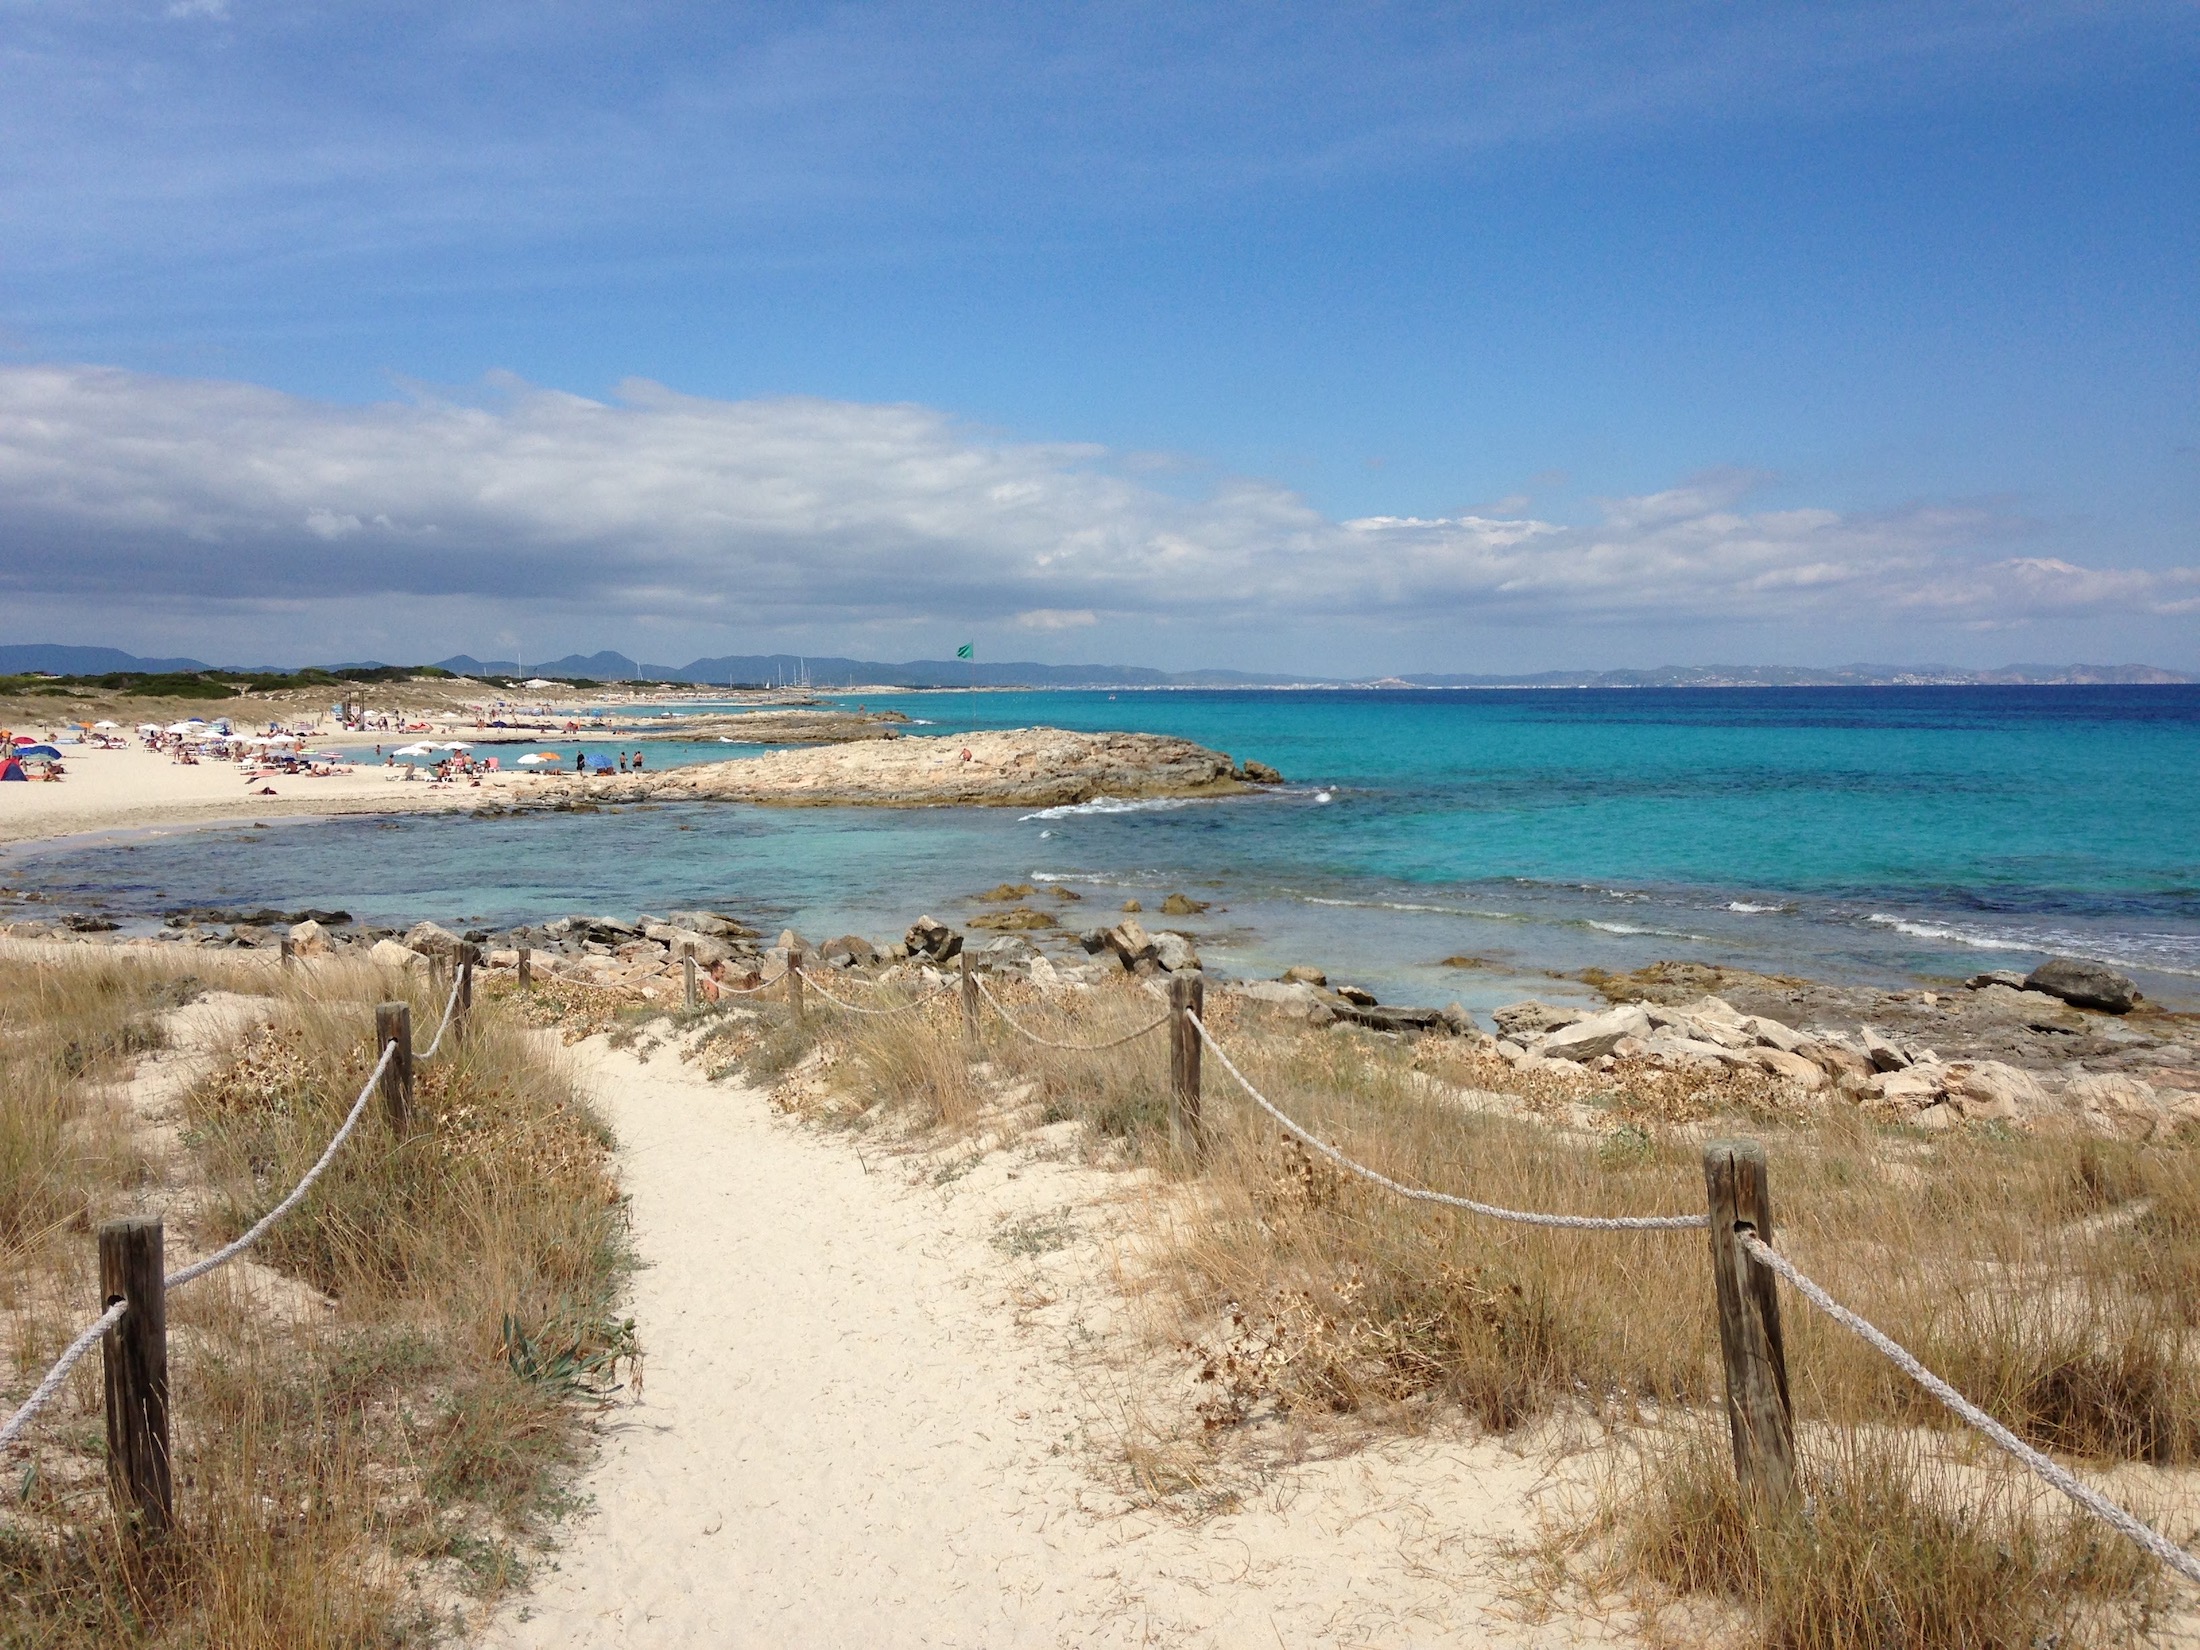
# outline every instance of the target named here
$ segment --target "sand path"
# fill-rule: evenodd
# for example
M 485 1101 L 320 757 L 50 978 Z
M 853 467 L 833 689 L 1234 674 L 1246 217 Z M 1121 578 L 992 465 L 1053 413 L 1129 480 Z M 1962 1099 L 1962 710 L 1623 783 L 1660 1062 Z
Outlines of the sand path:
M 615 1409 L 583 1514 L 536 1592 L 491 1632 L 506 1646 L 1233 1645 L 1604 1642 L 1597 1628 L 1535 1626 L 1502 1601 L 1500 1543 L 1521 1533 L 1544 1467 L 1489 1442 L 1417 1440 L 1279 1471 L 1239 1510 L 1192 1524 L 1138 1508 L 1106 1482 L 1104 1439 L 1117 1401 L 1073 1349 L 1105 1338 L 1104 1305 L 1062 1300 L 1071 1272 L 1091 1283 L 1105 1275 L 1101 1238 L 1091 1235 L 1043 1260 L 1004 1253 L 1002 1219 L 1086 1202 L 1079 1219 L 1091 1225 L 1094 1170 L 995 1152 L 944 1187 L 913 1177 L 909 1163 L 773 1115 L 759 1093 L 709 1084 L 662 1052 L 646 1064 L 593 1040 L 577 1051 L 619 1134 L 642 1257 L 633 1303 L 648 1357 L 644 1396 Z

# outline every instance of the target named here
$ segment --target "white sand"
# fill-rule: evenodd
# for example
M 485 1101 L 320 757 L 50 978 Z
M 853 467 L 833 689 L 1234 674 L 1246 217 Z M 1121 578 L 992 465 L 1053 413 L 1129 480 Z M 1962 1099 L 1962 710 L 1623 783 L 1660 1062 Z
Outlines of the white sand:
M 1535 1644 L 1608 1642 L 1597 1624 L 1534 1625 L 1503 1600 L 1523 1571 L 1501 1548 L 1529 1530 L 1544 1465 L 1491 1442 L 1417 1439 L 1277 1471 L 1236 1511 L 1195 1523 L 1136 1507 L 1123 1493 L 1116 1409 L 1125 1391 L 1090 1349 L 1126 1339 L 1108 1305 L 1105 1245 L 1094 1235 L 1041 1260 L 1013 1257 L 991 1240 L 1004 1216 L 1065 1208 L 1087 1229 L 1099 1218 L 1098 1172 L 996 1152 L 945 1187 L 912 1181 L 910 1162 L 773 1115 L 758 1093 L 708 1084 L 665 1052 L 644 1064 L 594 1039 L 579 1051 L 618 1133 L 642 1256 L 633 1305 L 647 1357 L 644 1396 L 614 1409 L 602 1461 L 586 1485 L 597 1506 L 568 1529 L 556 1570 L 491 1635 L 506 1646 L 688 1646 Z
M 402 770 L 366 766 L 320 778 L 272 776 L 248 783 L 235 763 L 203 761 L 193 766 L 178 765 L 166 754 L 135 747 L 115 751 L 64 746 L 65 778 L 57 782 L 0 783 L 0 842 L 169 824 L 200 825 L 234 819 L 472 807 L 497 798 L 508 787 L 526 788 L 532 776 L 511 773 L 488 776 L 480 787 L 402 781 Z

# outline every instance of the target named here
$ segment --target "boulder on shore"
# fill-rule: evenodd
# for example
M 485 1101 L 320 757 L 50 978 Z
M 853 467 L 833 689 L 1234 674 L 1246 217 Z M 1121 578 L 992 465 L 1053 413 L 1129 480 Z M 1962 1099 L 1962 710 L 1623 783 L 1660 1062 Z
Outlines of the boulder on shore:
M 1641 1007 L 1631 1005 L 1578 1021 L 1552 1031 L 1533 1050 L 1544 1057 L 1586 1062 L 1610 1053 L 1621 1038 L 1647 1039 L 1652 1029 L 1649 1017 Z
M 2127 1013 L 2142 998 L 2134 981 L 2100 964 L 2079 959 L 2053 958 L 2034 970 L 2024 981 L 2024 989 L 2045 993 L 2077 1007 L 2117 1014 Z
M 943 962 L 955 959 L 963 949 L 962 935 L 930 915 L 920 917 L 907 931 L 904 940 L 909 958 Z

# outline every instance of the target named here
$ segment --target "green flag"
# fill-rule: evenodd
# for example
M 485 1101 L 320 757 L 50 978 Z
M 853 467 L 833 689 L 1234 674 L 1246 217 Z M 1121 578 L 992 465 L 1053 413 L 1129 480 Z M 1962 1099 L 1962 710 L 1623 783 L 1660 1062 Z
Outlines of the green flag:
M 974 643 L 965 642 L 957 648 L 956 657 L 960 660 L 974 660 Z

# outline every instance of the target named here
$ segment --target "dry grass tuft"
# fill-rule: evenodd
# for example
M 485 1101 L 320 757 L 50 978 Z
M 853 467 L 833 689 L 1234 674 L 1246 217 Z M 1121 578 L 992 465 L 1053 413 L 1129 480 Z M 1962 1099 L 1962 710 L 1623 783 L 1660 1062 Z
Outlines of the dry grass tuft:
M 562 1485 L 586 1444 L 586 1399 L 640 1351 L 613 1309 L 626 1261 L 624 1214 L 603 1130 L 543 1043 L 494 1004 L 484 1004 L 461 1052 L 423 1068 L 413 1137 L 398 1141 L 372 1112 L 314 1192 L 248 1259 L 181 1290 L 169 1302 L 179 1527 L 148 1560 L 120 1547 L 103 1480 L 96 1359 L 37 1425 L 29 1467 L 0 1519 L 0 1645 L 392 1646 L 429 1641 L 524 1574 L 528 1542 L 563 1505 Z M 216 967 L 208 982 L 271 997 L 272 1016 L 185 1093 L 183 1142 L 166 1162 L 134 1145 L 130 1112 L 97 1086 L 157 1040 L 159 1012 L 191 991 L 168 958 L 100 951 L 54 976 L 50 966 L 0 961 L 0 1066 L 38 1077 L 41 1110 L 0 1124 L 0 1210 L 15 1211 L 0 1276 L 13 1361 L 6 1396 L 17 1399 L 94 1300 L 88 1227 L 112 1214 L 184 1197 L 169 1219 L 170 1263 L 239 1232 L 292 1186 L 334 1132 L 371 1065 L 371 1005 L 391 987 L 369 971 L 329 968 L 286 979 L 266 968 Z M 415 1000 L 415 1025 L 431 1026 L 442 1005 Z

